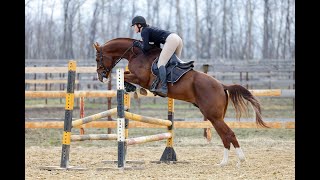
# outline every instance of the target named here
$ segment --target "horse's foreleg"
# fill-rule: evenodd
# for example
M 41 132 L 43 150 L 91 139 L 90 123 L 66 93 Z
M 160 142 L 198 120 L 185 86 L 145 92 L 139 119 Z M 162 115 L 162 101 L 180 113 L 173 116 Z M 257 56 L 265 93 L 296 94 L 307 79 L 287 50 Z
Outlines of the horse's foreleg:
M 125 71 L 124 76 L 124 81 L 135 84 L 139 84 L 140 82 L 136 75 L 131 73 L 126 73 Z
M 220 164 L 217 165 L 222 166 L 223 166 L 227 165 L 228 161 L 230 147 L 231 142 L 235 148 L 240 161 L 244 161 L 245 159 L 245 157 L 242 150 L 241 149 L 234 133 L 227 125 L 224 121 L 220 120 L 218 120 L 213 123 L 212 123 L 215 129 L 219 135 L 223 143 L 224 147 L 224 153 L 223 158 Z

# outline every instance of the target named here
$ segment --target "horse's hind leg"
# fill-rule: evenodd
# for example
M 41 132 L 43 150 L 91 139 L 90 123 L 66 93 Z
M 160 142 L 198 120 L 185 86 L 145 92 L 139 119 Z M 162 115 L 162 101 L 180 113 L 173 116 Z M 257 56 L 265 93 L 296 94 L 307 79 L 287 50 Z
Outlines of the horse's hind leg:
M 234 147 L 235 148 L 240 161 L 244 161 L 245 159 L 245 157 L 241 149 L 234 133 L 227 125 L 223 120 L 219 120 L 213 121 L 211 120 L 212 123 L 215 129 L 219 135 L 223 143 L 224 147 L 224 153 L 223 158 L 220 164 L 218 165 L 223 166 L 227 165 L 230 148 L 230 144 L 232 143 Z

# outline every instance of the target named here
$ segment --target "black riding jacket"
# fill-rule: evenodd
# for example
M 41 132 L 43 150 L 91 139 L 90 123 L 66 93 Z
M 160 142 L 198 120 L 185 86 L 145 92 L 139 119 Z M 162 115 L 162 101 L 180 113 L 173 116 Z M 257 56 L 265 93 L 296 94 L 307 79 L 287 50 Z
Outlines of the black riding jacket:
M 142 50 L 146 52 L 152 48 L 152 47 L 149 43 L 149 42 L 153 42 L 155 46 L 160 47 L 160 43 L 163 44 L 164 44 L 166 39 L 172 32 L 171 32 L 157 28 L 158 27 L 146 26 L 148 27 L 144 27 L 141 32 L 142 42 L 143 40 Z

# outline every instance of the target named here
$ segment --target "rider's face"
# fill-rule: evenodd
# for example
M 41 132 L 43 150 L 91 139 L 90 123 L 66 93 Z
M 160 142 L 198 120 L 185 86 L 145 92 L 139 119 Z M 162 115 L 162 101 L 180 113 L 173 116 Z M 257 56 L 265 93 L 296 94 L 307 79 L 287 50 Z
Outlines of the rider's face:
M 139 33 L 139 29 L 137 24 L 136 23 L 133 27 L 135 33 Z

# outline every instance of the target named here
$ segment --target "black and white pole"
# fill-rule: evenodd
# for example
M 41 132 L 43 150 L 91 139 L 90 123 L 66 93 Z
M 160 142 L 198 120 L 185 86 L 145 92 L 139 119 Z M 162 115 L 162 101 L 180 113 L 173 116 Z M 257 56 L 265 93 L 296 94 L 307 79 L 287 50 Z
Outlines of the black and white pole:
M 118 168 L 124 168 L 125 166 L 125 153 L 126 155 L 125 148 L 125 124 L 124 105 L 124 92 L 125 94 L 124 87 L 124 69 L 122 68 L 118 68 L 117 71 L 117 131 L 118 151 Z

